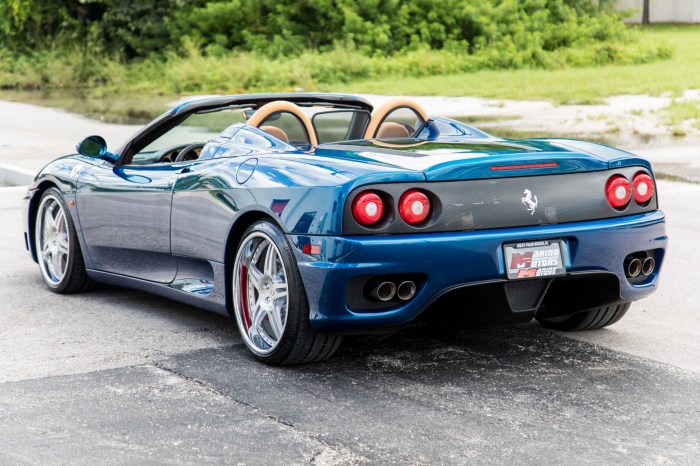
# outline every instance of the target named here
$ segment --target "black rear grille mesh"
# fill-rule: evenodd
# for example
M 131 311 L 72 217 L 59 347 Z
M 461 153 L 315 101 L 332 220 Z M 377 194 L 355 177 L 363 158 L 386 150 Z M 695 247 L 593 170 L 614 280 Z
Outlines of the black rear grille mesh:
M 513 311 L 526 311 L 536 309 L 547 287 L 548 279 L 541 279 L 529 280 L 525 279 L 520 281 L 512 281 L 505 284 L 506 296 Z
M 366 284 L 371 277 L 364 276 L 366 277 L 358 277 L 351 279 L 348 283 L 346 290 L 346 301 L 349 308 L 355 311 L 380 311 L 387 310 L 402 303 L 397 297 L 387 302 L 370 300 L 366 298 L 364 291 Z

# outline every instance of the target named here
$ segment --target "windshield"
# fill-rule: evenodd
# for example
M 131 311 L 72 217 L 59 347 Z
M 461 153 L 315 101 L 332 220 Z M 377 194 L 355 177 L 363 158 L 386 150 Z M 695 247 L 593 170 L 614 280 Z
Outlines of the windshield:
M 255 109 L 250 106 L 230 108 L 191 114 L 183 121 L 152 141 L 136 153 L 125 163 L 139 165 L 197 159 L 201 154 L 202 148 L 206 143 L 219 137 L 229 128 L 233 128 L 237 123 L 245 123 Z M 301 108 L 311 119 L 314 130 L 320 143 L 334 142 L 361 138 L 371 116 L 368 111 L 352 109 L 335 109 L 323 106 L 314 106 Z M 299 119 L 290 113 L 280 112 L 269 116 L 260 126 L 260 129 L 297 147 L 306 147 L 310 143 L 306 131 Z M 222 137 L 230 137 L 232 133 Z
M 139 154 L 151 153 L 162 150 L 183 145 L 187 145 L 197 142 L 206 142 L 219 136 L 223 130 L 235 123 L 244 122 L 245 120 L 242 109 L 228 109 L 219 111 L 204 113 L 196 113 L 191 115 L 180 124 L 153 141 L 141 150 Z

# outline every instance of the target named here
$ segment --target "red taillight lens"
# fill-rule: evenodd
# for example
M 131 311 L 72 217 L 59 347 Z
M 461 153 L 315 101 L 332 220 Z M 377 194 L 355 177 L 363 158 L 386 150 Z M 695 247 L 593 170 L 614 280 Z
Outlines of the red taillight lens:
M 384 204 L 380 196 L 373 192 L 369 191 L 365 191 L 357 195 L 353 201 L 352 208 L 352 212 L 355 219 L 358 223 L 364 226 L 369 226 L 375 224 L 381 220 L 384 212 Z
M 624 177 L 620 175 L 615 175 L 608 179 L 606 186 L 606 194 L 608 202 L 613 208 L 618 209 L 625 207 L 629 202 L 632 196 L 630 182 Z
M 401 197 L 399 203 L 399 214 L 406 223 L 413 225 L 423 222 L 430 215 L 430 200 L 426 194 L 416 189 L 412 189 L 405 192 Z
M 632 186 L 633 184 L 633 190 L 635 201 L 639 204 L 645 204 L 652 198 L 654 191 L 654 184 L 652 178 L 645 173 L 641 172 L 634 176 Z

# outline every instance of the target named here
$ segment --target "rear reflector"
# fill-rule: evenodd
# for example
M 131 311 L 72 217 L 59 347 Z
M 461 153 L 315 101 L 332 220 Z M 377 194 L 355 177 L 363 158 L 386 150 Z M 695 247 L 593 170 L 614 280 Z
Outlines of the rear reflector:
M 384 204 L 380 196 L 373 192 L 369 191 L 365 191 L 357 195 L 353 201 L 352 208 L 353 216 L 358 223 L 364 226 L 369 226 L 378 223 L 382 218 L 384 211 Z
M 635 201 L 639 204 L 646 204 L 652 198 L 654 191 L 654 184 L 652 178 L 645 173 L 641 172 L 635 175 L 633 179 L 633 189 Z
M 320 245 L 316 245 L 308 244 L 309 243 L 302 245 L 302 252 L 305 254 L 309 254 L 316 255 L 320 254 Z
M 609 178 L 606 184 L 606 195 L 609 205 L 616 209 L 621 209 L 628 204 L 632 196 L 631 186 L 629 181 L 624 177 L 620 175 L 614 175 Z
M 557 162 L 550 162 L 546 163 L 539 163 L 525 164 L 513 165 L 491 166 L 490 169 L 491 171 L 514 170 L 528 169 L 547 168 L 553 168 L 558 166 L 560 164 Z

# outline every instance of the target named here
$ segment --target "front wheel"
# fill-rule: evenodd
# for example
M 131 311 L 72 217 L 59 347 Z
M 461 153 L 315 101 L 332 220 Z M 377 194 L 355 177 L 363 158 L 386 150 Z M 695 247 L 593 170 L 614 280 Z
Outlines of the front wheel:
M 536 317 L 540 324 L 548 328 L 565 331 L 578 331 L 599 329 L 613 324 L 620 320 L 626 313 L 632 303 L 628 302 L 622 302 L 573 314 L 556 317 Z
M 324 360 L 332 355 L 340 345 L 343 336 L 318 333 L 311 328 L 309 317 L 309 306 L 293 252 L 283 233 L 270 221 L 262 220 L 252 225 L 245 233 L 236 254 L 233 268 L 232 287 L 234 311 L 239 330 L 246 345 L 256 358 L 271 365 L 290 365 Z
M 40 269 L 45 283 L 53 292 L 65 294 L 86 291 L 91 287 L 92 283 L 86 272 L 82 253 L 74 225 L 59 190 L 55 188 L 50 188 L 43 193 L 36 216 L 35 227 L 35 246 Z

